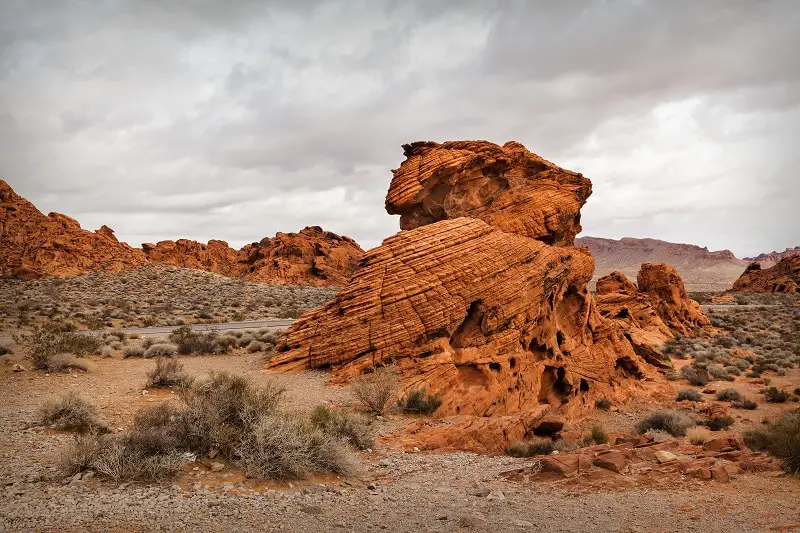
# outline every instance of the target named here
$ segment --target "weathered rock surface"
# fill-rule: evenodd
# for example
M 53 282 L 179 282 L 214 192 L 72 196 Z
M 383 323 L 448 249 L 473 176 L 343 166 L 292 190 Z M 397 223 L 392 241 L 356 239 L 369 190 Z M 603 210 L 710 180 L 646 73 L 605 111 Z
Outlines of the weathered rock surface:
M 764 270 L 759 263 L 751 263 L 740 277 L 734 284 L 732 292 L 784 293 L 800 293 L 800 255 L 792 255 L 780 260 L 775 266 Z
M 671 338 L 677 333 L 689 337 L 698 329 L 710 329 L 710 323 L 698 304 L 689 298 L 677 273 L 671 265 L 644 263 L 637 277 L 639 288 L 635 285 L 620 272 L 614 272 L 597 280 L 597 306 L 602 316 L 619 324 L 639 355 L 652 364 L 664 367 L 662 354 L 655 348 Z
M 231 248 L 224 241 L 212 240 L 207 245 L 190 240 L 162 241 L 157 244 L 143 244 L 143 248 L 149 260 L 182 267 L 206 270 L 230 277 L 242 278 L 253 281 L 279 284 L 322 285 L 339 286 L 344 285 L 354 271 L 364 251 L 349 237 L 337 235 L 315 226 L 305 228 L 298 233 L 278 233 L 274 238 L 266 238 L 257 243 L 250 244 L 237 251 Z
M 77 221 L 65 215 L 52 213 L 46 216 L 37 210 L 33 204 L 15 193 L 5 181 L 0 180 L 0 276 L 24 279 L 35 279 L 47 276 L 70 276 L 100 270 L 116 272 L 141 266 L 147 262 L 143 252 L 117 240 L 110 228 L 104 226 L 94 232 L 82 229 Z
M 773 251 L 767 253 L 763 253 L 753 257 L 748 257 L 742 258 L 746 261 L 759 263 L 762 268 L 769 268 L 775 265 L 783 259 L 792 256 L 800 255 L 800 246 L 796 246 L 792 248 L 787 248 L 782 252 Z
M 7 183 L 0 179 L 0 276 L 33 279 L 49 276 L 72 276 L 99 270 L 115 273 L 151 262 L 209 271 L 226 276 L 267 283 L 324 286 L 340 286 L 346 283 L 364 252 L 353 239 L 325 231 L 318 227 L 306 227 L 298 233 L 283 233 L 246 246 L 237 252 L 224 241 L 212 240 L 205 244 L 185 239 L 143 245 L 141 250 L 117 241 L 113 231 L 105 225 L 93 232 L 82 229 L 77 221 L 65 215 L 53 213 L 45 217 L 29 202 L 15 193 Z
M 580 230 L 580 209 L 591 193 L 591 182 L 580 174 L 565 170 L 528 151 L 523 145 L 512 141 L 501 146 L 485 141 L 457 141 L 444 143 L 416 142 L 403 146 L 406 159 L 394 173 L 385 204 L 389 214 L 399 214 L 401 229 L 409 230 L 442 220 L 463 217 L 479 218 L 504 232 L 522 235 L 553 245 L 573 245 L 575 236 Z
M 436 414 L 449 417 L 447 431 L 424 423 L 413 429 L 420 445 L 468 449 L 501 449 L 511 440 L 533 432 L 547 415 L 566 415 L 593 407 L 598 398 L 622 399 L 632 391 L 627 378 L 642 377 L 653 369 L 638 356 L 619 325 L 601 318 L 587 285 L 593 270 L 593 259 L 585 249 L 569 246 L 578 227 L 579 209 L 591 190 L 589 182 L 580 175 L 559 169 L 513 142 L 501 147 L 483 142 L 467 143 L 417 143 L 405 147 L 407 159 L 395 174 L 387 199 L 387 209 L 401 214 L 402 231 L 365 255 L 349 284 L 328 305 L 302 316 L 283 337 L 279 352 L 267 366 L 277 370 L 333 369 L 336 380 L 347 380 L 372 371 L 376 365 L 395 363 L 400 373 L 402 390 L 424 387 L 443 401 Z
M 623 238 L 619 240 L 585 236 L 577 238 L 574 243 L 578 246 L 587 246 L 595 259 L 596 265 L 593 282 L 615 271 L 621 272 L 631 279 L 635 278 L 642 264 L 647 262 L 656 263 L 665 263 L 673 265 L 689 291 L 713 291 L 729 289 L 747 263 L 737 258 L 730 250 L 709 251 L 707 247 L 669 242 L 656 239 Z

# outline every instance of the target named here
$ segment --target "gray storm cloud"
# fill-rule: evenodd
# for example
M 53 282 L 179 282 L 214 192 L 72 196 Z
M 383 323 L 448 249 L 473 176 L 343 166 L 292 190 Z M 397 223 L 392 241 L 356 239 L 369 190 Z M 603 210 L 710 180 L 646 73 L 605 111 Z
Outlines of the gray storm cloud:
M 383 198 L 393 169 L 402 161 L 401 143 L 417 140 L 486 139 L 500 143 L 516 139 L 549 160 L 588 175 L 595 190 L 583 213 L 584 235 L 651 237 L 732 250 L 741 256 L 798 244 L 800 235 L 798 159 L 800 132 L 800 12 L 793 1 L 727 1 L 465 2 L 315 2 L 195 1 L 30 2 L 13 0 L 0 3 L 0 175 L 43 210 L 69 213 L 90 229 L 108 223 L 121 239 L 135 244 L 169 238 L 225 239 L 235 246 L 311 224 L 351 236 L 369 248 L 397 230 L 397 220 L 383 212 Z

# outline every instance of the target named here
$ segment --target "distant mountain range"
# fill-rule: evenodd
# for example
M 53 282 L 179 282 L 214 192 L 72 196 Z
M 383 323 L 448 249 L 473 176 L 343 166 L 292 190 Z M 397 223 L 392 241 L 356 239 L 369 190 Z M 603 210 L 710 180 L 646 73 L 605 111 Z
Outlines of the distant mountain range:
M 623 238 L 619 240 L 593 237 L 580 237 L 575 240 L 576 246 L 588 246 L 595 260 L 595 274 L 593 280 L 608 274 L 613 271 L 620 271 L 634 282 L 641 264 L 647 262 L 661 262 L 671 264 L 679 273 L 689 291 L 719 291 L 731 288 L 735 280 L 741 275 L 750 261 L 739 259 L 729 250 L 711 251 L 707 248 L 689 244 L 680 244 L 654 239 Z M 764 261 L 776 261 L 766 253 Z
M 769 268 L 775 265 L 782 259 L 796 255 L 800 255 L 800 245 L 793 248 L 786 248 L 786 250 L 782 252 L 773 251 L 773 252 L 758 254 L 760 255 L 754 257 L 744 258 L 747 262 L 757 262 L 761 264 L 762 268 Z

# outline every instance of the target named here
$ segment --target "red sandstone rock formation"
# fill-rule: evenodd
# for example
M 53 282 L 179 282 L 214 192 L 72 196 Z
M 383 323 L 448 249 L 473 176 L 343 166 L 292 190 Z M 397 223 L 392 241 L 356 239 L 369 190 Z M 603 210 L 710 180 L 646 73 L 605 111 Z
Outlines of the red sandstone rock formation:
M 45 216 L 29 202 L 15 193 L 5 181 L 0 180 L 0 276 L 24 279 L 35 279 L 47 276 L 70 276 L 100 270 L 115 272 L 141 266 L 147 261 L 142 251 L 120 242 L 114 237 L 113 231 L 105 225 L 95 232 L 82 229 L 77 221 L 65 215 L 54 213 Z
M 328 232 L 316 227 L 306 227 L 298 233 L 278 233 L 274 238 L 266 238 L 259 242 L 247 245 L 238 251 L 230 248 L 225 241 L 211 240 L 207 245 L 190 240 L 162 241 L 157 244 L 143 244 L 143 248 L 149 260 L 187 268 L 202 269 L 230 277 L 242 278 L 252 281 L 279 284 L 293 284 L 323 286 L 340 286 L 346 284 L 364 252 L 353 239 Z
M 664 366 L 662 355 L 656 348 L 677 333 L 684 335 L 691 335 L 699 328 L 710 329 L 710 322 L 702 313 L 699 305 L 688 297 L 679 276 L 670 265 L 645 263 L 638 274 L 639 289 L 620 272 L 614 272 L 597 280 L 597 305 L 602 317 L 615 322 L 621 326 L 637 353 L 650 363 L 659 366 Z
M 340 286 L 346 283 L 364 252 L 353 239 L 324 231 L 318 227 L 306 227 L 298 233 L 283 233 L 246 246 L 237 252 L 224 241 L 212 240 L 206 245 L 192 240 L 162 241 L 157 244 L 143 244 L 141 251 L 118 241 L 110 228 L 104 225 L 95 232 L 83 230 L 77 221 L 65 215 L 53 213 L 45 217 L 29 202 L 16 194 L 6 182 L 0 180 L 0 276 L 33 279 L 49 276 L 71 276 L 98 270 L 113 272 L 139 267 L 150 261 L 188 268 L 206 270 L 226 276 L 267 283 L 324 286 Z
M 508 141 L 503 147 L 484 141 L 443 142 L 417 142 L 403 146 L 406 159 L 394 173 L 385 204 L 389 214 L 399 214 L 401 229 L 409 230 L 441 220 L 462 217 L 478 218 L 506 233 L 515 233 L 557 245 L 572 245 L 576 234 L 580 232 L 580 209 L 591 193 L 591 182 L 580 174 L 565 170 L 528 151 L 522 144 Z
M 744 261 L 754 262 L 760 264 L 761 268 L 769 268 L 775 265 L 783 259 L 791 256 L 800 255 L 800 246 L 796 246 L 792 248 L 787 248 L 782 252 L 773 251 L 768 253 L 763 253 L 753 257 L 745 257 Z
M 800 293 L 800 255 L 791 255 L 780 260 L 774 267 L 762 269 L 760 263 L 751 263 L 740 277 L 734 284 L 732 292 L 751 292 Z
M 652 372 L 616 322 L 602 319 L 588 290 L 594 262 L 586 250 L 569 246 L 579 226 L 579 210 L 591 190 L 589 180 L 548 163 L 513 142 L 502 147 L 483 142 L 415 143 L 404 148 L 408 158 L 395 173 L 387 199 L 387 210 L 401 214 L 402 231 L 365 255 L 351 281 L 332 302 L 301 317 L 283 336 L 280 351 L 267 366 L 276 370 L 331 369 L 337 380 L 347 380 L 371 371 L 376 365 L 396 363 L 404 391 L 423 386 L 443 401 L 436 414 L 449 417 L 445 432 L 424 422 L 411 429 L 418 440 L 450 448 L 496 450 L 530 433 L 550 431 L 549 417 L 575 413 L 593 406 L 597 398 L 623 399 L 630 391 L 630 379 Z M 663 298 L 673 298 L 654 275 L 642 278 L 649 290 Z

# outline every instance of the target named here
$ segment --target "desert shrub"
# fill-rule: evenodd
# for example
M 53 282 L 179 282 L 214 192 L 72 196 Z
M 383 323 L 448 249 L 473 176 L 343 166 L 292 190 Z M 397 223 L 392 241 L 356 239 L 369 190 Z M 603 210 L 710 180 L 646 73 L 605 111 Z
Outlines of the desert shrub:
M 90 335 L 85 335 L 75 332 L 74 324 L 57 323 L 53 322 L 42 326 L 35 326 L 27 333 L 15 336 L 15 342 L 27 350 L 27 355 L 35 369 L 44 370 L 52 370 L 51 365 L 52 358 L 60 354 L 69 353 L 77 355 L 81 355 L 98 353 L 103 342 L 98 338 Z
M 743 398 L 741 394 L 736 390 L 732 388 L 727 388 L 717 392 L 716 399 L 720 401 L 739 401 Z
M 786 402 L 789 398 L 790 394 L 786 391 L 778 389 L 773 386 L 764 389 L 763 393 L 767 402 L 777 403 L 781 403 Z
M 609 410 L 612 406 L 613 405 L 611 401 L 607 399 L 601 399 L 596 401 L 595 406 L 598 409 L 605 410 Z
M 146 373 L 148 379 L 146 387 L 169 387 L 186 381 L 187 375 L 184 371 L 184 366 L 177 359 L 160 357 L 155 360 L 155 367 Z
M 161 357 L 170 357 L 176 355 L 177 351 L 177 347 L 172 344 L 154 344 L 146 349 L 143 355 L 144 358 Z
M 728 372 L 722 367 L 718 365 L 709 365 L 706 369 L 710 376 L 716 380 L 721 380 L 732 381 L 734 378 L 728 374 Z
M 732 425 L 735 421 L 732 417 L 728 416 L 717 416 L 707 419 L 703 424 L 713 431 L 718 431 L 727 428 Z
M 692 385 L 697 386 L 703 386 L 707 384 L 709 380 L 705 372 L 699 372 L 695 369 L 687 366 L 682 368 L 681 373 L 682 377 L 686 380 Z
M 312 425 L 329 435 L 343 440 L 355 447 L 363 450 L 373 447 L 374 439 L 370 426 L 370 422 L 364 416 L 345 411 L 334 410 L 324 406 L 318 406 L 311 412 L 310 419 Z
M 442 403 L 438 396 L 430 394 L 426 389 L 420 387 L 411 390 L 405 398 L 401 399 L 398 405 L 402 412 L 410 414 L 420 414 L 429 415 L 433 413 Z
M 607 434 L 603 428 L 599 426 L 594 426 L 590 433 L 583 436 L 582 441 L 583 446 L 588 446 L 600 444 L 604 444 L 608 443 L 609 439 Z
M 246 348 L 250 343 L 254 341 L 254 337 L 252 335 L 248 334 L 243 334 L 239 339 L 238 344 L 240 348 Z
M 107 346 L 114 350 L 120 350 L 123 348 L 123 344 L 119 341 L 114 341 L 110 343 Z
M 355 396 L 365 410 L 378 415 L 383 414 L 396 393 L 398 380 L 397 374 L 394 368 L 388 366 L 377 368 L 370 374 L 363 377 L 353 385 L 352 389 Z
M 278 341 L 278 334 L 274 332 L 269 332 L 265 334 L 264 334 L 262 338 L 262 341 L 269 344 L 276 345 Z
M 143 357 L 145 352 L 145 348 L 140 346 L 127 346 L 123 351 L 123 358 L 139 357 Z
M 266 350 L 266 346 L 262 341 L 254 340 L 248 344 L 247 349 L 248 353 L 252 353 L 261 352 Z
M 92 461 L 97 455 L 100 445 L 100 437 L 95 433 L 75 434 L 72 444 L 61 450 L 57 459 L 58 471 L 67 476 L 71 476 L 79 472 L 89 470 L 92 466 Z
M 11 353 L 11 349 L 8 345 L 4 343 L 0 343 L 0 356 L 6 355 L 10 353 Z
M 196 354 L 208 354 L 219 353 L 223 351 L 221 345 L 215 342 L 217 336 L 215 332 L 195 332 L 188 326 L 183 326 L 174 330 L 170 335 L 170 342 L 176 345 L 178 353 L 183 355 Z
M 531 457 L 539 455 L 550 455 L 555 449 L 554 443 L 551 439 L 543 438 L 536 438 L 526 441 L 518 441 L 511 444 L 506 450 L 506 454 L 507 454 L 513 457 Z
M 724 369 L 729 375 L 732 375 L 737 376 L 741 374 L 741 370 L 736 366 L 732 365 L 728 365 L 730 366 L 725 366 Z
M 679 391 L 676 397 L 676 401 L 680 401 L 687 400 L 695 402 L 699 402 L 703 400 L 702 395 L 698 392 L 694 390 L 690 389 L 684 389 Z
M 112 357 L 113 353 L 113 349 L 109 346 L 103 346 L 101 350 L 101 355 L 104 357 Z
M 712 438 L 711 433 L 708 428 L 701 426 L 694 426 L 686 430 L 686 436 L 689 441 L 693 444 L 697 445 L 701 445 Z
M 219 345 L 222 352 L 228 352 L 231 348 L 235 348 L 238 344 L 238 340 L 235 336 L 231 335 L 222 335 L 215 338 L 214 341 L 217 345 Z
M 313 474 L 328 471 L 343 475 L 352 475 L 357 467 L 357 460 L 351 450 L 340 440 L 321 431 L 306 421 L 283 414 L 260 417 L 252 427 L 247 438 L 239 440 L 236 447 L 237 462 L 249 477 L 281 479 L 303 478 Z
M 765 451 L 782 460 L 785 471 L 791 474 L 800 474 L 800 411 L 791 412 L 784 414 L 782 418 L 766 425 L 766 427 L 748 430 L 744 435 L 744 442 L 750 447 L 758 451 Z
M 637 429 L 639 433 L 644 433 L 650 430 L 657 430 L 664 431 L 673 436 L 684 436 L 687 428 L 695 424 L 691 416 L 683 412 L 671 410 L 673 411 L 660 411 L 651 413 L 637 424 Z
M 757 409 L 758 405 L 756 402 L 748 399 L 744 399 L 740 400 L 734 401 L 731 404 L 732 407 L 738 409 L 753 410 Z
M 72 354 L 64 353 L 54 354 L 49 360 L 47 370 L 54 372 L 67 372 L 73 369 L 84 371 L 89 371 L 89 364 L 85 359 L 76 357 Z
M 36 413 L 36 420 L 39 425 L 57 427 L 55 428 L 83 433 L 91 431 L 107 431 L 107 425 L 102 420 L 99 408 L 86 397 L 74 391 L 70 391 L 60 396 L 48 400 L 40 406 Z

